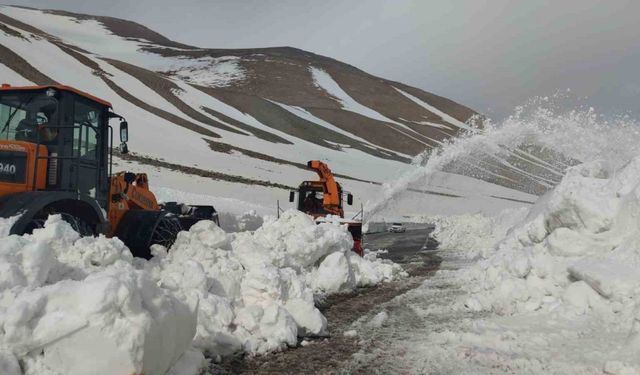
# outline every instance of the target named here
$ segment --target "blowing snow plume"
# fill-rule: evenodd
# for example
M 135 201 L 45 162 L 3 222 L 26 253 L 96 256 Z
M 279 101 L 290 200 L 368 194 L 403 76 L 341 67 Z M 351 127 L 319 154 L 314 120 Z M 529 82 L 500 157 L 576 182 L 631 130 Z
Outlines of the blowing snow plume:
M 640 136 L 637 120 L 624 116 L 608 119 L 598 113 L 591 107 L 581 107 L 571 110 L 560 110 L 555 102 L 559 97 L 535 99 L 525 106 L 516 108 L 515 113 L 497 124 L 488 119 L 473 118 L 469 129 L 458 138 L 443 142 L 441 146 L 417 156 L 414 161 L 415 168 L 395 181 L 384 184 L 382 196 L 376 201 L 368 202 L 366 209 L 368 219 L 372 219 L 391 205 L 407 191 L 429 185 L 434 173 L 444 171 L 468 176 L 510 187 L 536 195 L 540 195 L 559 183 L 567 168 L 580 163 L 604 159 L 618 167 L 638 153 Z

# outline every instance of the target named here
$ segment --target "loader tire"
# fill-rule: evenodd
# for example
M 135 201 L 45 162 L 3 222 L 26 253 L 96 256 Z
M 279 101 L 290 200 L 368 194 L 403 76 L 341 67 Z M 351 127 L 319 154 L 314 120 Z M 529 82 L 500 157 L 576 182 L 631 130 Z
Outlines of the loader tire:
M 43 228 L 48 216 L 53 215 L 60 215 L 62 219 L 70 225 L 74 231 L 75 231 L 82 237 L 91 236 L 95 236 L 96 234 L 95 228 L 90 225 L 87 221 L 81 218 L 65 212 L 57 212 L 49 210 L 46 212 L 42 212 L 36 215 L 26 227 L 23 234 L 32 234 L 33 230 Z
M 134 210 L 129 210 L 121 220 L 115 233 L 118 238 L 124 242 L 134 256 L 142 258 L 149 259 L 153 256 L 150 248 L 154 245 L 161 245 L 169 249 L 173 244 L 182 228 L 178 217 L 174 214 L 162 211 Z
M 161 245 L 168 249 L 173 245 L 176 239 L 178 234 L 182 229 L 180 221 L 177 216 L 171 215 L 165 215 L 160 218 L 154 230 L 151 240 L 150 244 L 152 245 L 156 244 Z

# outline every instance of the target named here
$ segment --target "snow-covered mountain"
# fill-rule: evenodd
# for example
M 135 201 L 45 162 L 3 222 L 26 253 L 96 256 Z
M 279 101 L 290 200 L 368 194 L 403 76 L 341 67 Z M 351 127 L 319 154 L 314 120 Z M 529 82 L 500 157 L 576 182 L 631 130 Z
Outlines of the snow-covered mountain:
M 130 124 L 130 148 L 136 157 L 127 161 L 148 172 L 163 185 L 198 193 L 212 193 L 219 196 L 238 197 L 237 191 L 252 185 L 252 195 L 260 195 L 259 189 L 278 189 L 267 196 L 284 196 L 281 191 L 313 176 L 304 168 L 307 159 L 325 160 L 350 190 L 366 195 L 374 184 L 396 178 L 409 168 L 408 162 L 417 154 L 455 136 L 468 127 L 465 123 L 475 112 L 448 99 L 399 83 L 376 77 L 339 61 L 290 47 L 234 50 L 197 48 L 172 41 L 141 25 L 120 19 L 0 5 L 0 81 L 15 85 L 60 83 L 76 87 L 113 103 L 114 111 L 126 117 Z M 449 186 L 461 185 L 460 176 L 444 176 L 457 181 L 434 191 L 450 193 Z M 194 174 L 210 185 L 206 189 L 194 187 Z M 168 178 L 171 169 L 189 173 L 179 178 Z M 267 198 L 252 201 L 264 204 Z

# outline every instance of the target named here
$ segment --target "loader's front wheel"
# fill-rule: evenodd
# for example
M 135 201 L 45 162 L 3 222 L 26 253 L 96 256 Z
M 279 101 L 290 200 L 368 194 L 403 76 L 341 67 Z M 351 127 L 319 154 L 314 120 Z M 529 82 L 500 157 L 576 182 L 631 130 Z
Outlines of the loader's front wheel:
M 182 229 L 179 219 L 175 216 L 171 215 L 163 215 L 159 220 L 153 232 L 150 244 L 158 244 L 163 246 L 168 249 L 172 246 L 176 239 L 178 234 Z
M 131 251 L 134 256 L 147 259 L 152 257 L 150 247 L 155 244 L 161 245 L 169 249 L 175 241 L 178 234 L 182 229 L 179 218 L 173 214 L 162 211 L 136 210 L 129 210 L 124 216 L 118 225 L 115 235 L 120 238 Z
M 57 212 L 50 210 L 43 210 L 36 215 L 26 227 L 24 231 L 25 234 L 31 234 L 35 229 L 44 228 L 44 225 L 49 215 L 60 215 L 62 219 L 70 225 L 74 231 L 78 232 L 82 237 L 89 236 L 95 236 L 96 234 L 95 228 L 90 225 L 87 221 L 81 218 L 65 212 Z

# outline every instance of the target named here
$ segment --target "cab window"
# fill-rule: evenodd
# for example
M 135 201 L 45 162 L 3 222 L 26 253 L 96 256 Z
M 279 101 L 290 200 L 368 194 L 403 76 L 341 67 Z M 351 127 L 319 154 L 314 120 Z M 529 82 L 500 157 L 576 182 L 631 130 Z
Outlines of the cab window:
M 310 190 L 301 190 L 299 198 L 299 210 L 309 213 L 324 213 L 323 199 L 324 195 L 322 190 L 317 190 L 314 189 Z
M 99 128 L 99 113 L 100 108 L 98 106 L 86 103 L 76 100 L 74 108 L 74 149 L 80 157 L 91 160 L 98 160 L 98 145 L 97 132 Z
M 42 142 L 51 142 L 55 140 L 57 133 L 56 119 L 58 104 L 56 99 L 39 93 L 22 93 L 18 94 L 7 94 L 0 96 L 0 139 L 5 140 L 27 141 L 34 142 L 39 139 Z
M 20 122 L 25 119 L 26 115 L 26 111 L 17 107 L 17 103 L 7 102 L 9 103 L 0 103 L 0 139 L 5 140 L 16 140 L 15 137 L 17 127 Z

